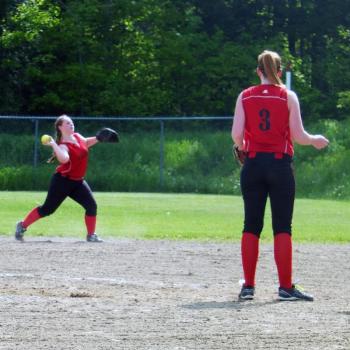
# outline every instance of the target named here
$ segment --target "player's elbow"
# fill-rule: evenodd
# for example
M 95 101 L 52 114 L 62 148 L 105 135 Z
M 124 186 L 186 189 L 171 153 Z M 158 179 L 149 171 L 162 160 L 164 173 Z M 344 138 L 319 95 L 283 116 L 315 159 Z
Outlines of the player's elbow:
M 61 156 L 63 157 L 58 157 L 58 161 L 62 164 L 64 164 L 68 163 L 70 159 L 69 160 L 69 156 Z

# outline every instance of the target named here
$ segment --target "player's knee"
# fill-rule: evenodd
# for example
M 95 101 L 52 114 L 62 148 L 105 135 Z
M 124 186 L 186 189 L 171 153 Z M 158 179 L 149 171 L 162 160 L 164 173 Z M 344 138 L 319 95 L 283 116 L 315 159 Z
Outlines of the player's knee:
M 41 217 L 45 217 L 50 215 L 54 213 L 56 210 L 56 208 L 52 208 L 43 206 L 39 207 L 38 208 L 38 212 Z
M 282 222 L 282 220 L 281 219 L 279 223 L 277 219 L 276 221 L 278 222 L 274 222 L 273 225 L 273 229 L 274 235 L 275 235 L 282 232 L 291 234 L 291 223 L 287 222 Z
M 253 223 L 247 224 L 247 222 L 244 226 L 244 232 L 249 232 L 257 236 L 258 237 L 260 237 L 261 231 L 262 233 L 263 225 L 261 224 Z
M 97 214 L 97 206 L 96 202 L 92 202 L 94 203 L 91 203 L 87 206 L 86 206 L 85 210 L 86 208 L 86 213 L 84 213 L 88 216 L 96 216 Z

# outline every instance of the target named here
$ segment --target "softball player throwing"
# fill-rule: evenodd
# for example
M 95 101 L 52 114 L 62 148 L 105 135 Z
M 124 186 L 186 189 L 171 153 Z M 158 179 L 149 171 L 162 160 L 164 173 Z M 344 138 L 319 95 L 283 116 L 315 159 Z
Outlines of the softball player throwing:
M 24 234 L 28 227 L 36 221 L 55 212 L 55 211 L 67 197 L 71 198 L 82 206 L 85 210 L 85 221 L 87 232 L 86 240 L 89 242 L 103 242 L 95 232 L 97 209 L 97 205 L 90 188 L 84 178 L 87 170 L 88 160 L 88 149 L 103 139 L 99 139 L 99 133 L 97 136 L 85 138 L 74 131 L 74 122 L 66 115 L 61 115 L 55 122 L 55 127 L 57 136 L 56 141 L 51 138 L 45 145 L 52 147 L 53 151 L 53 158 L 57 158 L 58 162 L 60 163 L 52 177 L 46 199 L 44 204 L 31 210 L 23 220 L 17 223 L 15 233 L 16 240 L 23 241 Z M 114 138 L 117 138 L 117 134 L 111 129 L 104 129 L 103 132 L 114 132 Z M 108 142 L 118 142 L 117 141 L 105 141 Z
M 323 135 L 311 135 L 305 131 L 302 122 L 298 98 L 294 92 L 286 89 L 281 80 L 282 73 L 280 56 L 276 52 L 264 51 L 258 57 L 258 66 L 256 71 L 261 81 L 260 85 L 250 87 L 240 93 L 237 99 L 232 129 L 232 138 L 238 149 L 245 152 L 246 156 L 241 173 L 241 190 L 243 195 L 245 216 L 241 247 L 242 262 L 245 281 L 239 294 L 239 300 L 250 300 L 254 298 L 255 286 L 255 275 L 259 251 L 259 240 L 263 225 L 264 213 L 267 199 L 269 196 L 271 206 L 274 241 L 274 256 L 277 267 L 279 281 L 278 300 L 303 300 L 312 301 L 314 297 L 297 288 L 292 282 L 292 248 L 291 227 L 295 194 L 295 181 L 292 167 L 293 147 L 293 141 L 302 145 L 311 145 L 317 149 L 321 149 L 327 146 L 329 142 Z

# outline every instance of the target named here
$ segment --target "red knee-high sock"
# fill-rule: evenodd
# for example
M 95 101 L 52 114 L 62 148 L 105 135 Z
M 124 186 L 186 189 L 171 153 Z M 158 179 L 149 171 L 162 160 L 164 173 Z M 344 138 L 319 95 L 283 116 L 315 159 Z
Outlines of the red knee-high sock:
M 241 245 L 242 263 L 244 272 L 245 284 L 247 286 L 255 286 L 255 275 L 258 258 L 259 252 L 259 237 L 252 233 L 244 232 L 241 241 Z
M 292 288 L 292 241 L 290 233 L 277 233 L 274 238 L 274 255 L 277 268 L 278 272 L 280 287 L 287 288 Z
M 27 215 L 23 221 L 22 224 L 23 227 L 26 228 L 33 223 L 41 218 L 41 217 L 38 211 L 38 207 L 32 209 Z
M 96 223 L 96 216 L 89 216 L 85 215 L 85 222 L 87 230 L 87 234 L 90 235 L 94 234 L 95 233 Z

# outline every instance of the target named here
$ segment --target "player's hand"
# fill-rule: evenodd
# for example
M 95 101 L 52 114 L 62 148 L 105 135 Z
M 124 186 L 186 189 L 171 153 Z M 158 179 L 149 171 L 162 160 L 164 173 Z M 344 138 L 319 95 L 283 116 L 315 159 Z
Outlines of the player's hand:
M 234 158 L 239 165 L 242 166 L 243 166 L 245 159 L 247 155 L 246 152 L 240 149 L 239 148 L 237 145 L 233 145 L 233 150 L 232 148 Z
M 114 130 L 110 128 L 102 128 L 102 129 L 98 131 L 96 135 L 96 139 L 100 142 L 115 143 L 119 142 L 119 137 L 118 133 Z
M 328 146 L 329 142 L 329 140 L 322 135 L 313 135 L 312 138 L 311 142 L 312 146 L 316 148 L 317 149 L 322 149 Z

